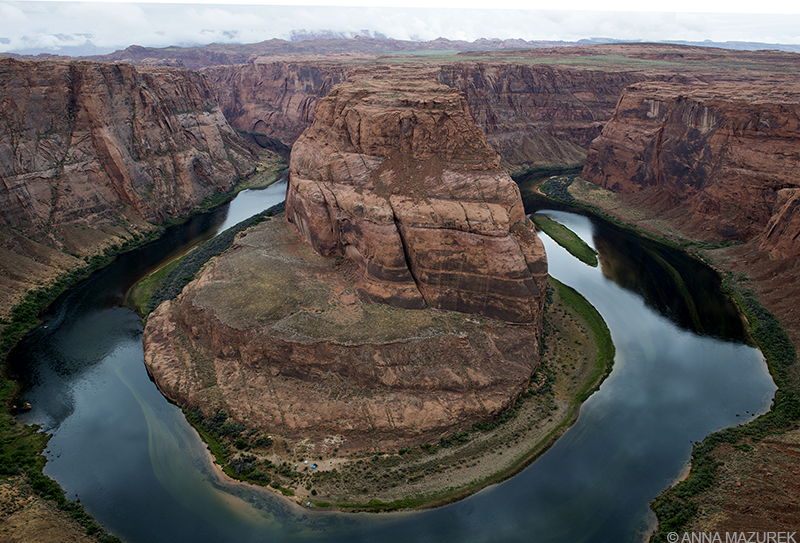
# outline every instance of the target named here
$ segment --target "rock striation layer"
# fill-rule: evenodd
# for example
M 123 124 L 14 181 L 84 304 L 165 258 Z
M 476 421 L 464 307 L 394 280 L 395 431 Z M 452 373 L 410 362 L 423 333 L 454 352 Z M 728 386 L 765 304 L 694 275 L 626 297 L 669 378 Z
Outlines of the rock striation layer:
M 464 92 L 473 118 L 512 171 L 528 167 L 573 166 L 582 164 L 591 141 L 600 134 L 603 125 L 612 115 L 619 96 L 626 87 L 647 77 L 641 73 L 619 70 L 613 67 L 606 70 L 585 70 L 562 66 L 534 65 L 518 62 L 503 62 L 502 57 L 489 57 L 483 62 L 460 62 L 441 66 L 438 76 L 440 82 Z
M 710 240 L 759 240 L 761 248 L 780 258 L 800 256 L 800 244 L 797 240 L 800 224 L 797 209 L 800 190 L 800 93 L 796 87 L 778 84 L 730 83 L 683 85 L 641 83 L 630 87 L 623 93 L 613 117 L 592 145 L 582 175 L 584 179 L 619 193 L 631 195 L 641 204 L 653 209 L 694 235 Z
M 8 264 L 1 288 L 4 307 L 29 285 L 82 263 L 79 258 L 97 251 L 98 247 L 152 228 L 152 224 L 187 213 L 212 192 L 228 192 L 241 177 L 253 172 L 257 158 L 227 123 L 203 75 L 184 70 L 148 68 L 74 61 L 19 61 L 0 58 L 0 212 L 2 261 Z
M 214 191 L 228 191 L 242 175 L 252 172 L 255 165 L 249 151 L 243 148 L 225 119 L 202 75 L 186 71 L 79 62 L 24 62 L 0 59 L 3 126 L 0 133 L 0 173 L 3 179 L 1 218 L 10 227 L 92 221 L 99 216 L 107 216 L 128 206 L 145 220 L 157 222 L 185 213 Z
M 420 64 L 415 70 L 463 92 L 475 122 L 512 171 L 532 166 L 540 167 L 582 164 L 589 144 L 612 114 L 618 97 L 625 87 L 644 78 L 642 74 L 633 72 L 572 70 L 565 67 L 535 66 L 487 58 L 488 62 L 457 62 L 440 65 Z M 218 101 L 230 124 L 238 129 L 275 138 L 287 145 L 292 145 L 313 120 L 318 102 L 337 84 L 358 72 L 359 66 L 346 60 L 303 59 L 274 61 L 259 59 L 253 63 L 234 66 L 219 66 L 202 69 L 216 91 Z
M 293 146 L 286 216 L 303 239 L 320 255 L 331 257 L 344 256 L 357 264 L 356 287 L 362 299 L 407 308 L 431 307 L 476 314 L 518 323 L 540 323 L 546 275 L 545 251 L 524 211 L 517 186 L 500 167 L 500 158 L 470 118 L 464 96 L 454 89 L 426 80 L 398 80 L 396 74 L 386 78 L 372 77 L 354 78 L 334 89 L 318 106 L 314 123 Z
M 622 91 L 631 84 L 647 81 L 662 81 L 687 85 L 699 83 L 738 83 L 789 80 L 797 68 L 797 55 L 776 51 L 740 51 L 666 44 L 615 44 L 609 45 L 505 51 L 474 51 L 446 57 L 417 58 L 384 56 L 376 58 L 328 55 L 264 56 L 248 60 L 248 64 L 210 67 L 203 70 L 213 84 L 223 111 L 231 124 L 240 130 L 262 133 L 291 145 L 311 123 L 317 102 L 336 85 L 370 64 L 373 71 L 395 70 L 401 65 L 464 92 L 473 119 L 502 157 L 504 166 L 512 172 L 532 168 L 575 166 L 584 162 L 589 145 L 612 115 Z

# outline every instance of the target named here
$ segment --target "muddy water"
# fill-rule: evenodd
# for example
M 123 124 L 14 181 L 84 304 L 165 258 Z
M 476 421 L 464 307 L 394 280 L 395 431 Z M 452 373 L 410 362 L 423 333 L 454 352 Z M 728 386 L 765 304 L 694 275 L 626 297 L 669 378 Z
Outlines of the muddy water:
M 577 214 L 548 211 L 600 252 L 600 268 L 585 266 L 544 235 L 552 275 L 581 292 L 605 317 L 618 350 L 612 374 L 583 406 L 579 419 L 549 451 L 518 476 L 457 503 L 431 511 L 378 515 L 347 515 L 299 508 L 260 489 L 224 480 L 211 465 L 205 447 L 177 408 L 166 402 L 146 375 L 142 359 L 140 319 L 119 303 L 130 285 L 170 253 L 188 243 L 205 228 L 217 228 L 227 218 L 234 223 L 252 214 L 251 197 L 260 199 L 255 206 L 265 208 L 283 198 L 278 189 L 273 198 L 256 191 L 243 192 L 230 207 L 169 233 L 167 239 L 122 258 L 58 299 L 41 325 L 13 352 L 13 366 L 27 386 L 24 398 L 35 406 L 24 421 L 41 424 L 51 435 L 46 472 L 60 483 L 70 498 L 80 497 L 82 504 L 110 531 L 127 542 L 420 541 L 443 542 L 523 541 L 527 542 L 630 541 L 647 532 L 655 520 L 647 504 L 685 470 L 692 443 L 715 430 L 746 421 L 767 409 L 775 389 L 760 352 L 742 343 L 740 321 L 719 292 L 716 278 L 691 259 Z

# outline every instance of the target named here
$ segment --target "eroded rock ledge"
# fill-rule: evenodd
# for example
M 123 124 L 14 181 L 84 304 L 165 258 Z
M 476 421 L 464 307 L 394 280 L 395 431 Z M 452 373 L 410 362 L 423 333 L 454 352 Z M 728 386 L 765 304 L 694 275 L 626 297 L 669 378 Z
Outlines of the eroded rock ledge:
M 546 276 L 546 257 L 531 222 L 525 217 L 517 186 L 499 167 L 499 159 L 470 118 L 462 94 L 437 83 L 395 76 L 385 79 L 366 78 L 345 83 L 319 104 L 315 123 L 293 148 L 286 222 L 274 220 L 244 232 L 227 252 L 210 263 L 176 300 L 162 304 L 148 319 L 144 339 L 146 365 L 162 392 L 174 402 L 211 413 L 222 410 L 240 422 L 307 443 L 311 449 L 322 450 L 334 442 L 341 453 L 373 447 L 382 449 L 422 443 L 492 418 L 509 407 L 524 389 L 537 366 Z
M 655 211 L 690 236 L 715 241 L 724 240 L 757 241 L 761 249 L 778 259 L 800 257 L 798 205 L 800 164 L 800 93 L 796 84 L 776 83 L 737 83 L 685 85 L 642 83 L 630 87 L 623 93 L 613 117 L 592 145 L 581 177 L 600 186 L 625 195 L 638 205 Z

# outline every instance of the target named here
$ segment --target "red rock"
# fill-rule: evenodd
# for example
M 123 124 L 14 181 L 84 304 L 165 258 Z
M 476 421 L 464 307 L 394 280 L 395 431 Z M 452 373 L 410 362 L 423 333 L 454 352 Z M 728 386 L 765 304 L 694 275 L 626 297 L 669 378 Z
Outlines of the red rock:
M 612 118 L 592 145 L 582 175 L 584 179 L 619 193 L 637 195 L 637 201 L 673 219 L 694 236 L 712 240 L 749 240 L 761 237 L 761 248 L 781 257 L 800 255 L 800 245 L 793 239 L 799 230 L 796 209 L 800 175 L 800 91 L 792 86 L 741 82 L 691 86 L 645 83 L 634 85 L 625 91 Z
M 228 191 L 240 177 L 255 170 L 253 157 L 226 122 L 202 76 L 186 71 L 79 62 L 28 62 L 0 59 L 0 82 L 5 123 L 0 128 L 0 174 L 4 180 L 0 196 L 0 213 L 6 225 L 13 226 L 76 223 L 86 224 L 131 206 L 145 220 L 157 222 L 186 213 L 211 193 Z
M 612 114 L 619 95 L 626 86 L 646 77 L 636 72 L 602 72 L 513 63 L 490 59 L 489 63 L 463 62 L 419 66 L 417 71 L 463 92 L 475 123 L 488 137 L 489 141 L 513 169 L 535 166 L 562 166 L 582 163 L 590 141 L 599 134 L 603 124 Z M 203 72 L 216 90 L 217 100 L 231 125 L 245 131 L 266 134 L 290 146 L 313 121 L 317 103 L 335 85 L 358 73 L 359 67 L 346 61 L 303 59 L 270 62 L 266 57 L 253 64 L 204 68 Z
M 395 72 L 383 78 L 355 77 L 334 89 L 318 106 L 314 123 L 293 146 L 287 202 L 287 219 L 316 252 L 324 256 L 345 256 L 358 264 L 357 288 L 364 299 L 408 308 L 431 307 L 478 314 L 514 322 L 540 322 L 546 272 L 544 250 L 524 212 L 517 185 L 500 168 L 499 157 L 471 119 L 463 95 L 455 89 Z M 520 244 L 518 231 L 530 233 L 525 244 Z
M 221 409 L 244 424 L 292 439 L 309 439 L 312 445 L 334 435 L 343 438 L 342 453 L 373 446 L 382 450 L 428 442 L 491 419 L 510 407 L 526 387 L 538 363 L 538 331 L 535 325 L 515 325 L 430 309 L 404 310 L 356 301 L 345 264 L 313 254 L 285 222 L 274 220 L 250 229 L 231 249 L 210 263 L 176 300 L 164 303 L 148 317 L 144 338 L 145 364 L 160 390 L 172 401 L 211 415 Z
M 187 213 L 212 193 L 229 191 L 238 180 L 254 171 L 257 158 L 225 120 L 205 79 L 197 73 L 175 69 L 146 68 L 75 61 L 20 61 L 0 58 L 0 108 L 4 122 L 0 124 L 0 227 L 10 246 L 1 248 L 0 313 L 4 313 L 25 290 L 84 263 L 80 258 L 137 233 L 153 229 L 155 224 Z M 35 240 L 36 247 L 23 248 L 15 239 Z M 28 279 L 13 279 L 23 269 Z M 53 258 L 53 249 L 63 254 Z
M 233 66 L 221 66 L 203 69 L 203 73 L 216 92 L 216 99 L 230 124 L 240 130 L 263 134 L 280 140 L 290 146 L 313 121 L 318 100 L 327 94 L 334 85 L 344 80 L 350 70 L 343 64 L 315 61 L 305 63 L 279 62 L 245 64 Z

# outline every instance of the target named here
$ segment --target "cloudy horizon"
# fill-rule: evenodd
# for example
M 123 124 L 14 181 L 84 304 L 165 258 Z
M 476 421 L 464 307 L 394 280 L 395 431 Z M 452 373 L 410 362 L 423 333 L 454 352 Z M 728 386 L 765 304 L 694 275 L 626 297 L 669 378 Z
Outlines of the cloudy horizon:
M 426 41 L 440 37 L 471 42 L 481 38 L 568 41 L 596 38 L 631 41 L 752 42 L 770 44 L 800 44 L 800 13 L 794 12 L 779 13 L 781 8 L 761 6 L 763 13 L 747 13 L 735 3 L 726 4 L 727 13 L 701 11 L 720 9 L 719 5 L 699 2 L 671 4 L 687 11 L 680 12 L 636 11 L 624 4 L 605 3 L 602 11 L 576 10 L 582 0 L 559 4 L 563 10 L 527 9 L 516 8 L 510 2 L 495 4 L 501 9 L 461 8 L 446 7 L 448 0 L 425 2 L 431 8 L 400 8 L 377 5 L 373 0 L 350 0 L 350 6 L 271 5 L 262 3 L 176 3 L 152 2 L 143 3 L 103 2 L 36 1 L 0 1 L 0 51 L 27 54 L 49 53 L 73 55 L 104 54 L 135 45 L 150 47 L 193 46 L 215 43 L 254 43 L 275 38 L 288 40 L 298 31 L 311 33 L 330 32 L 348 37 L 366 33 L 402 40 Z

